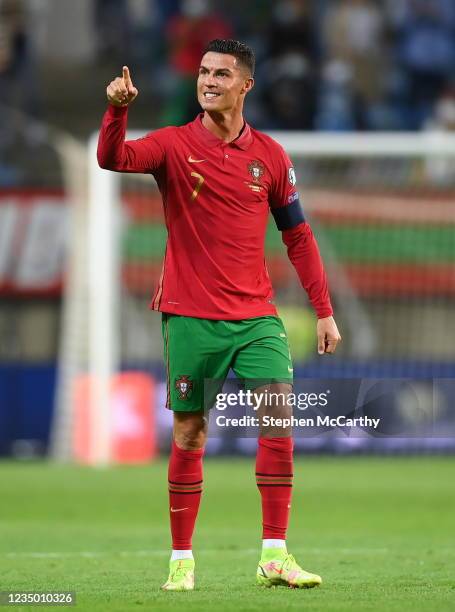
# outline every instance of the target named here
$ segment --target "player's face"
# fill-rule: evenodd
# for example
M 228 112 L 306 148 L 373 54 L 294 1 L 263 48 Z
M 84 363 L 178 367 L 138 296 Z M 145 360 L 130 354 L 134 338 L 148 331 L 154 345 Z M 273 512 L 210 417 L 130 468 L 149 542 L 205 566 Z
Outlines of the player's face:
M 245 94 L 253 87 L 253 80 L 242 66 L 238 66 L 238 60 L 233 55 L 212 52 L 208 52 L 202 57 L 197 84 L 197 94 L 199 103 L 204 111 L 225 112 L 242 106 Z

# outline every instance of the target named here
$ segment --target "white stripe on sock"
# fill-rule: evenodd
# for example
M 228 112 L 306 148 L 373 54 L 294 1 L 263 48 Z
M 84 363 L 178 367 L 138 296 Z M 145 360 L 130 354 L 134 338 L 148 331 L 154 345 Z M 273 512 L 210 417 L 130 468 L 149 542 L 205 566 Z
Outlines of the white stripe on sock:
M 264 539 L 263 542 L 262 547 L 265 548 L 286 548 L 286 540 L 278 539 Z
M 189 550 L 174 550 L 173 548 L 171 556 L 171 561 L 185 559 L 193 559 L 193 554 L 191 549 Z

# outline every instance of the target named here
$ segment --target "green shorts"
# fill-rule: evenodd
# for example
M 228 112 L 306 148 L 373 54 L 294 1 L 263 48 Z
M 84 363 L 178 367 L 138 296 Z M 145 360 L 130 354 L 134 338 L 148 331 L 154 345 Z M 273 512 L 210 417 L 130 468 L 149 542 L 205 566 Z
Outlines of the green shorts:
M 293 370 L 287 337 L 281 318 L 273 316 L 266 316 L 236 321 L 203 319 L 163 313 L 162 326 L 164 345 L 164 354 L 167 376 L 167 396 L 166 407 L 175 411 L 191 412 L 208 409 L 207 398 L 204 399 L 204 385 L 207 379 L 224 382 L 231 367 L 237 377 L 252 389 L 265 384 L 284 382 L 292 384 Z

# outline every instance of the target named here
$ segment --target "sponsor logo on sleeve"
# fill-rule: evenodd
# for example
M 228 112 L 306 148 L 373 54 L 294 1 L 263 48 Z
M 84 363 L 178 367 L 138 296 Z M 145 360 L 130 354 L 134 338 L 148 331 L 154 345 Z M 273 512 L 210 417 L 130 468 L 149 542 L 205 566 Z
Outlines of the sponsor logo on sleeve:
M 288 204 L 290 204 L 299 199 L 299 195 L 298 192 L 293 192 L 288 198 Z
M 297 182 L 296 177 L 295 171 L 294 167 L 290 167 L 288 170 L 288 177 L 289 183 L 293 186 L 295 186 L 296 182 Z

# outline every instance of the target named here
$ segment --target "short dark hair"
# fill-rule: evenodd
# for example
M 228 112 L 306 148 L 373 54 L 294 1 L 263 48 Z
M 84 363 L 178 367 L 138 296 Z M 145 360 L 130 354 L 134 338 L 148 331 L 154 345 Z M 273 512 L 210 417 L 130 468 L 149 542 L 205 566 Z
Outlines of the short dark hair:
M 211 52 L 227 54 L 231 55 L 237 58 L 238 62 L 247 68 L 252 76 L 254 75 L 255 65 L 255 58 L 254 51 L 247 45 L 239 41 L 231 39 L 214 39 L 209 42 L 204 52 L 204 53 Z

